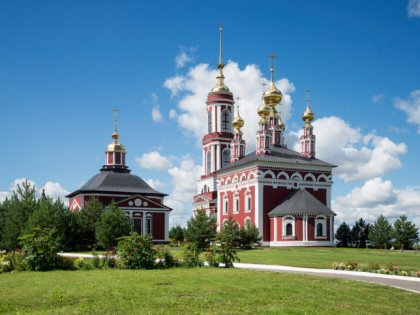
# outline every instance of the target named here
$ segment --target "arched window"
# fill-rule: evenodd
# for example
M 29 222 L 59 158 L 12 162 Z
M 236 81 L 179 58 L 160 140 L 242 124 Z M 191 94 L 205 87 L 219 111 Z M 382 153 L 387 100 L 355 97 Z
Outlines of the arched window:
M 208 114 L 208 133 L 211 133 L 212 131 L 212 113 L 209 109 Z
M 230 114 L 228 110 L 224 110 L 222 113 L 222 132 L 230 132 Z
M 286 226 L 286 236 L 292 236 L 293 234 L 293 228 L 291 223 L 288 223 Z
M 230 164 L 231 154 L 230 150 L 229 149 L 225 149 L 224 151 L 223 149 L 222 158 L 222 167 L 226 166 L 226 165 Z
M 207 152 L 207 175 L 211 173 L 211 152 L 209 149 Z
M 323 236 L 323 228 L 322 223 L 318 223 L 317 226 L 317 236 Z

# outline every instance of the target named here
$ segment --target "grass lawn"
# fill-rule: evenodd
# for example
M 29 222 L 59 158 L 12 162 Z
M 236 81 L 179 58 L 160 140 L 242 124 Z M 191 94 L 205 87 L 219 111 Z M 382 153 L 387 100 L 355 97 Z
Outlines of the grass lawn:
M 199 269 L 178 269 L 145 271 L 119 270 L 67 271 L 5 273 L 0 275 L 0 313 L 77 313 L 137 313 L 141 314 L 200 313 L 206 314 L 261 313 L 278 313 L 293 314 L 300 313 L 323 314 L 353 314 L 361 312 L 365 314 L 419 314 L 420 294 L 413 293 L 385 286 L 347 280 L 300 275 L 230 269 L 205 268 Z
M 367 249 L 331 248 L 258 248 L 258 249 L 239 251 L 238 255 L 242 263 L 250 263 L 280 265 L 299 267 L 324 268 L 331 269 L 333 262 L 343 262 L 352 261 L 361 264 L 377 263 L 383 265 L 390 263 L 403 267 L 403 270 L 420 271 L 420 252 L 408 251 L 403 252 L 398 251 Z

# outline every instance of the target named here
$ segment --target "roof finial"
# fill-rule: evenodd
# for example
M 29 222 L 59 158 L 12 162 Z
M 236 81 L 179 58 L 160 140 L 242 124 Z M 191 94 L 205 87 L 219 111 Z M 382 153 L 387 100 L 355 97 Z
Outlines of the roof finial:
M 309 108 L 309 100 L 310 102 L 309 93 L 312 91 L 308 89 L 306 91 L 308 94 L 307 101 L 307 105 Z
M 305 123 L 306 122 L 305 128 L 307 127 L 312 128 L 311 122 L 314 120 L 315 116 L 313 112 L 311 110 L 309 104 L 310 99 L 309 97 L 309 93 L 312 91 L 308 89 L 305 91 L 308 93 L 307 100 L 307 108 L 303 115 L 302 114 L 302 119 Z
M 240 129 L 244 126 L 244 122 L 242 118 L 240 117 L 239 110 L 239 100 L 242 99 L 238 96 L 236 97 L 235 97 L 237 101 L 237 114 L 235 118 L 232 123 L 233 127 L 237 130 L 234 131 L 235 134 L 242 134 L 242 132 Z
M 274 56 L 274 52 L 272 51 L 271 50 L 271 55 L 267 56 L 270 58 L 271 58 L 271 71 L 270 69 L 271 75 L 271 81 L 274 82 L 273 80 L 274 64 L 274 59 L 277 59 L 277 56 Z
M 119 137 L 119 135 L 117 131 L 117 112 L 119 112 L 119 111 L 116 106 L 114 110 L 113 108 L 114 114 L 114 120 L 115 124 L 114 133 L 112 134 L 112 138 L 113 138 L 115 143 L 116 143 Z
M 224 64 L 223 66 L 222 57 L 222 39 L 223 25 L 224 24 L 220 23 L 220 49 L 219 62 L 219 66 L 218 64 L 219 68 L 221 65 L 223 69 Z

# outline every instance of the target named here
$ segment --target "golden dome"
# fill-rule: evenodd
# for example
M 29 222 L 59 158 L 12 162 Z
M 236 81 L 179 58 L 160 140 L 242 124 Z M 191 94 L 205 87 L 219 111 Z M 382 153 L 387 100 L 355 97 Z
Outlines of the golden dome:
M 264 102 L 263 102 L 261 106 L 258 109 L 258 115 L 262 117 L 262 120 L 259 122 L 264 122 L 266 121 L 265 118 L 266 117 L 270 114 L 271 111 L 269 106 Z
M 239 105 L 238 108 L 238 113 L 234 120 L 233 120 L 232 124 L 235 129 L 234 133 L 242 133 L 242 131 L 240 130 L 244 125 L 244 120 L 240 117 L 239 112 Z
M 274 106 L 280 103 L 282 99 L 282 95 L 281 91 L 277 89 L 273 81 L 273 79 L 270 84 L 270 86 L 268 90 L 264 92 L 263 96 L 265 103 L 266 103 L 271 106 Z
M 114 142 L 108 145 L 108 146 L 105 152 L 119 152 L 126 153 L 124 146 L 119 143 L 115 140 L 114 141 Z
M 306 122 L 305 128 L 307 128 L 314 119 L 315 118 L 315 114 L 311 111 L 309 104 L 310 99 L 309 97 L 309 93 L 312 92 L 308 89 L 306 92 L 308 93 L 307 104 L 307 108 L 303 115 L 302 114 L 302 119 L 305 123 Z
M 280 117 L 279 115 L 279 117 L 278 124 L 283 131 L 285 131 L 286 127 L 286 126 L 282 121 Z

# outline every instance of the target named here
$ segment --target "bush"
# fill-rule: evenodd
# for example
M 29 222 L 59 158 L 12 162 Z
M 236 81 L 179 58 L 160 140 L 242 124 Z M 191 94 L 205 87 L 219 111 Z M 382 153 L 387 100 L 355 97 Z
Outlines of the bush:
M 202 260 L 200 258 L 201 249 L 194 243 L 188 243 L 185 247 L 183 254 L 183 264 L 188 267 L 202 267 L 204 264 Z
M 258 228 L 253 225 L 252 225 L 250 221 L 247 221 L 244 226 L 240 229 L 239 234 L 239 242 L 241 247 L 243 248 L 250 249 L 254 244 L 258 246 L 261 244 L 261 237 L 259 236 L 259 232 Z
M 133 269 L 153 269 L 155 265 L 156 251 L 152 247 L 152 236 L 145 234 L 140 235 L 134 232 L 128 236 L 122 237 L 119 240 L 117 248 L 117 255 L 121 260 L 123 264 L 126 268 Z
M 225 268 L 233 268 L 233 262 L 236 260 L 240 261 L 234 248 L 235 244 L 235 236 L 232 234 L 224 234 L 222 230 L 214 239 L 214 242 L 211 248 L 213 255 L 208 255 L 209 260 L 209 264 L 215 266 L 219 266 L 220 264 L 224 264 Z
M 176 266 L 178 262 L 174 259 L 173 255 L 166 249 L 161 249 L 160 247 L 157 252 L 157 257 L 159 260 L 158 266 L 162 268 L 170 268 Z
M 63 257 L 62 260 L 62 267 L 60 267 L 64 270 L 75 270 L 75 267 L 74 263 L 75 259 L 70 257 Z
M 215 228 L 215 219 L 211 215 L 207 215 L 206 210 L 197 210 L 195 214 L 188 220 L 187 224 L 187 228 L 184 234 L 189 242 L 195 243 L 194 247 L 201 252 L 200 253 L 207 249 L 210 245 L 211 241 L 216 235 Z
M 25 255 L 23 262 L 25 269 L 36 271 L 45 271 L 60 268 L 62 264 L 62 258 L 58 254 L 57 243 L 54 237 L 53 238 L 54 231 L 48 228 L 42 229 L 36 228 L 32 234 L 29 234 L 19 238 L 22 249 L 24 251 Z

